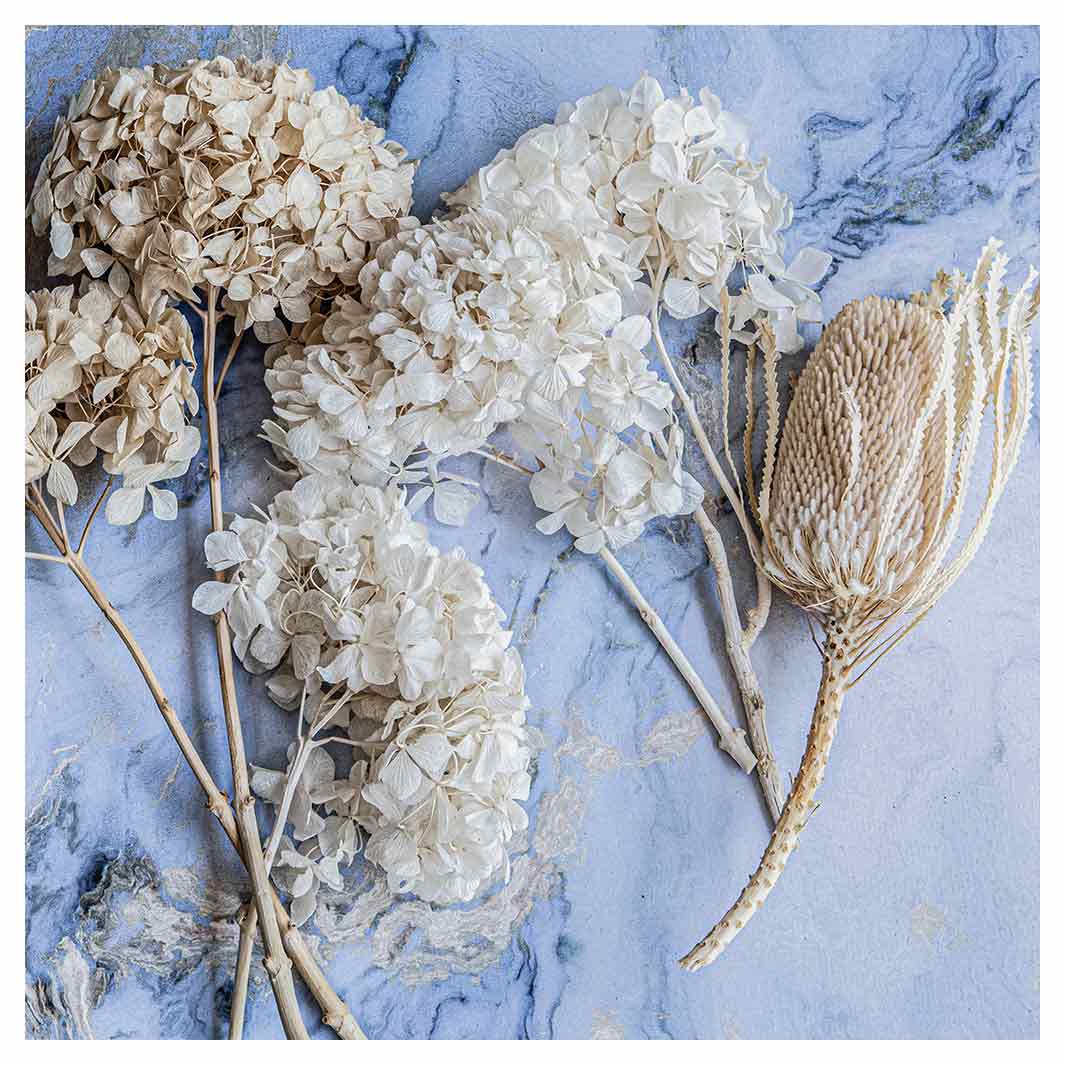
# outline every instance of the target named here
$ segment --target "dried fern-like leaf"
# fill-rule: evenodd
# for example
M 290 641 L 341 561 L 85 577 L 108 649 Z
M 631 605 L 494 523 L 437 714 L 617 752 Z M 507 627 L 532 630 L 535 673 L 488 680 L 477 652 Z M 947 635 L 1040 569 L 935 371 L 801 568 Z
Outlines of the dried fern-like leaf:
M 721 348 L 721 369 L 722 391 L 721 420 L 722 448 L 725 453 L 729 469 L 734 479 L 736 495 L 742 505 L 745 505 L 744 494 L 744 483 L 740 477 L 734 460 L 730 443 L 729 423 L 731 370 L 731 345 L 732 341 L 730 297 L 726 289 L 721 295 L 721 309 L 716 322 Z
M 765 323 L 760 323 L 761 342 L 765 357 L 764 371 L 767 406 L 767 423 L 765 452 L 763 466 L 761 492 L 758 503 L 758 514 L 759 522 L 764 530 L 769 518 L 769 508 L 776 461 L 780 411 L 777 375 L 780 356 L 772 329 Z

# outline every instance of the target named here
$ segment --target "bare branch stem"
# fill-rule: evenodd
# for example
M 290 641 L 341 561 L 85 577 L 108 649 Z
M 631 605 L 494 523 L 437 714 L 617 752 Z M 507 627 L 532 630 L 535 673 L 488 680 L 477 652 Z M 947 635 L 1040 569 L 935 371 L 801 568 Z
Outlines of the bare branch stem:
M 719 736 L 721 748 L 729 754 L 745 772 L 749 773 L 756 763 L 755 757 L 744 738 L 744 732 L 730 724 L 704 683 L 659 616 L 613 553 L 607 548 L 602 548 L 599 555 L 639 613 L 642 619 L 686 681 Z M 476 451 L 481 456 L 529 476 L 534 472 L 512 457 L 492 449 Z
M 107 480 L 91 511 L 84 527 L 75 553 L 80 556 L 82 555 L 86 544 L 89 533 L 105 498 L 113 482 L 114 476 L 110 475 Z
M 758 539 L 751 527 L 746 511 L 736 489 L 721 466 L 699 417 L 694 402 L 681 381 L 662 338 L 659 317 L 659 298 L 664 274 L 660 270 L 652 291 L 652 307 L 651 316 L 652 332 L 660 358 L 665 368 L 674 392 L 686 414 L 699 447 L 716 481 L 728 500 L 746 537 L 752 557 L 756 562 L 760 559 L 760 547 Z
M 36 497 L 28 493 L 25 506 L 37 519 L 58 550 L 63 552 L 68 565 L 128 650 L 178 747 L 207 798 L 207 807 L 216 818 L 240 858 L 244 860 L 237 824 L 227 796 L 218 788 L 156 676 L 146 656 L 120 614 L 103 592 L 85 561 L 73 554 L 38 492 Z M 343 1039 L 366 1039 L 364 1034 L 342 1000 L 334 992 L 298 929 L 293 923 L 277 895 L 271 888 L 270 899 L 287 953 L 322 1010 L 323 1021 Z
M 219 676 L 232 770 L 237 823 L 242 849 L 252 882 L 254 902 L 262 932 L 266 969 L 271 981 L 286 1037 L 293 1040 L 309 1038 L 299 1010 L 291 970 L 292 962 L 285 952 L 277 917 L 270 901 L 270 884 L 265 865 L 250 785 L 236 690 L 229 625 L 224 611 L 219 611 L 214 617 Z M 204 344 L 203 390 L 208 439 L 209 487 L 213 531 L 222 531 L 224 527 L 221 493 L 220 447 L 216 397 L 213 389 L 217 324 L 217 292 L 212 285 L 208 288 Z M 224 581 L 225 575 L 218 572 L 215 579 Z
M 739 691 L 748 727 L 748 735 L 757 760 L 758 775 L 766 805 L 773 823 L 778 821 L 783 808 L 784 792 L 779 769 L 771 747 L 766 726 L 765 702 L 741 625 L 731 573 L 723 540 L 701 505 L 693 514 L 702 534 L 715 580 L 725 637 L 725 648 Z
M 243 1032 L 252 954 L 256 931 L 257 912 L 250 902 L 242 906 L 238 922 L 240 930 L 237 961 L 233 995 L 231 1000 L 229 1040 L 242 1040 Z
M 744 739 L 744 731 L 731 725 L 707 688 L 656 612 L 609 549 L 603 548 L 599 554 L 638 611 L 641 617 L 684 678 L 719 736 L 721 748 L 731 756 L 746 774 L 756 765 L 756 758 Z
M 226 357 L 219 372 L 217 381 L 214 385 L 214 399 L 217 402 L 221 392 L 223 382 L 230 367 L 239 351 L 240 346 L 247 329 L 243 328 L 236 332 Z M 205 388 L 207 387 L 205 380 Z
M 742 500 L 742 485 L 730 481 L 715 454 L 690 396 L 680 380 L 662 338 L 659 317 L 659 299 L 665 274 L 665 259 L 655 278 L 652 290 L 652 331 L 657 349 L 677 397 L 685 411 L 700 448 L 718 484 L 728 499 L 744 532 L 755 569 L 757 594 L 756 605 L 749 611 L 746 629 L 742 624 L 736 599 L 730 564 L 720 535 L 701 504 L 694 515 L 702 533 L 715 578 L 725 634 L 726 653 L 736 680 L 748 725 L 750 741 L 758 760 L 759 781 L 770 816 L 775 825 L 783 808 L 784 796 L 780 773 L 769 740 L 765 714 L 765 700 L 750 657 L 750 648 L 766 622 L 771 604 L 771 586 L 760 566 L 761 544 L 751 524 Z
M 28 560 L 33 560 L 51 562 L 67 565 L 67 560 L 64 556 L 38 552 L 26 551 L 24 556 Z

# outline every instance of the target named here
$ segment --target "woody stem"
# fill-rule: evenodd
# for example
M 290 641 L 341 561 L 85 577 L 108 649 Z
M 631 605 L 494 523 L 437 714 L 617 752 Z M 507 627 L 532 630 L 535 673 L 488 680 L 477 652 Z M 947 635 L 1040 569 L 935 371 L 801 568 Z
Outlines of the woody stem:
M 848 670 L 840 657 L 839 646 L 845 631 L 833 623 L 828 634 L 820 688 L 809 732 L 803 759 L 782 813 L 758 867 L 733 905 L 711 930 L 679 963 L 687 970 L 694 971 L 714 961 L 747 923 L 775 886 L 815 807 L 814 796 L 823 779 L 830 750 L 836 733 L 848 677 Z
M 765 701 L 750 655 L 749 645 L 741 625 L 731 573 L 723 540 L 701 505 L 693 516 L 702 533 L 715 579 L 724 630 L 726 653 L 734 675 L 744 709 L 750 742 L 757 760 L 757 770 L 764 799 L 773 824 L 779 820 L 784 802 L 784 792 L 778 765 L 771 747 L 766 724 Z
M 85 561 L 73 551 L 56 523 L 41 502 L 27 495 L 25 505 L 38 521 L 61 555 L 62 560 L 71 570 L 125 645 L 142 676 L 174 740 L 207 798 L 207 807 L 216 818 L 242 861 L 243 855 L 235 818 L 227 797 L 215 783 L 154 672 L 145 654 L 119 612 L 105 595 Z M 311 991 L 323 1012 L 323 1019 L 342 1038 L 363 1040 L 365 1036 L 343 1002 L 333 991 L 299 931 L 293 924 L 276 894 L 271 890 L 271 902 L 283 935 L 286 949 L 302 979 Z
M 242 1040 L 243 1033 L 252 954 L 256 931 L 257 912 L 250 902 L 242 906 L 238 920 L 240 930 L 237 961 L 234 982 L 234 991 L 231 999 L 229 1040 Z
M 746 774 L 756 765 L 756 759 L 745 740 L 743 730 L 731 725 L 707 688 L 656 612 L 609 549 L 603 548 L 599 554 L 664 650 L 686 681 L 720 738 L 719 744 L 736 762 Z
M 285 952 L 276 915 L 270 901 L 269 877 L 265 866 L 249 778 L 238 705 L 229 626 L 224 610 L 214 616 L 215 636 L 221 692 L 233 778 L 237 825 L 242 849 L 252 882 L 253 898 L 262 932 L 266 968 L 275 996 L 286 1038 L 305 1039 L 309 1037 L 298 1007 L 291 970 L 291 961 Z M 206 319 L 204 329 L 204 401 L 208 439 L 209 488 L 213 532 L 224 528 L 221 492 L 220 445 L 214 371 L 217 324 L 217 293 L 213 286 L 208 288 Z M 224 574 L 217 573 L 216 580 L 224 580 Z

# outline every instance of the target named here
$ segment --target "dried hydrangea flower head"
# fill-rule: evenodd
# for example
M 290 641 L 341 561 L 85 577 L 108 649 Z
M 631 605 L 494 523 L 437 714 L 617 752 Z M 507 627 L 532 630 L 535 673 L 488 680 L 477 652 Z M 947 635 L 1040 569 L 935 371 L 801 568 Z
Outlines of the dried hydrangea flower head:
M 197 590 L 194 605 L 208 614 L 224 608 L 233 629 L 235 650 L 251 672 L 272 672 L 267 688 L 281 705 L 300 709 L 300 734 L 286 773 L 257 769 L 252 784 L 260 795 L 280 806 L 273 847 L 286 886 L 297 898 L 292 914 L 298 924 L 314 911 L 319 882 L 340 889 L 338 866 L 352 861 L 361 833 L 366 835 L 366 856 L 387 872 L 390 888 L 441 903 L 469 900 L 507 869 L 507 845 L 528 823 L 519 802 L 527 798 L 529 752 L 524 729 L 527 702 L 522 665 L 480 569 L 457 550 L 444 554 L 429 543 L 425 528 L 410 517 L 401 488 L 355 485 L 347 476 L 305 476 L 275 498 L 262 518 L 235 518 L 229 529 L 206 539 L 207 562 L 216 570 L 233 569 L 228 582 L 210 581 Z M 364 749 L 369 755 L 339 777 L 325 746 L 335 742 Z M 293 842 L 281 840 L 286 821 L 292 824 Z
M 618 453 L 634 454 L 631 436 L 642 433 L 644 450 L 655 450 L 649 435 L 675 424 L 669 387 L 650 369 L 641 349 L 651 340 L 650 323 L 642 316 L 623 317 L 623 295 L 604 280 L 591 294 L 572 285 L 570 265 L 517 215 L 508 216 L 484 207 L 425 226 L 406 220 L 395 237 L 383 243 L 360 274 L 361 298 L 340 297 L 322 325 L 322 345 L 284 346 L 269 354 L 267 379 L 277 420 L 264 426 L 267 438 L 303 472 L 346 472 L 360 481 L 381 484 L 404 478 L 411 464 L 479 450 L 500 425 L 521 424 L 539 459 L 567 466 L 566 481 L 575 481 L 577 452 L 588 451 L 588 432 L 605 442 L 601 466 Z M 628 543 L 651 517 L 680 512 L 660 506 L 675 496 L 663 487 L 684 478 L 675 447 L 672 461 L 638 465 L 647 475 L 625 492 L 626 503 L 642 492 L 641 523 L 634 527 L 634 508 L 604 510 L 605 496 L 588 512 L 598 535 L 578 538 L 584 551 Z M 574 484 L 566 491 L 573 499 L 588 492 Z M 615 461 L 613 484 L 624 463 Z
M 71 466 L 85 467 L 102 453 L 104 471 L 123 478 L 123 485 L 109 497 L 106 514 L 113 524 L 127 524 L 139 518 L 148 492 L 157 518 L 174 519 L 178 510 L 174 492 L 156 486 L 158 482 L 184 475 L 199 448 L 200 433 L 187 419 L 199 409 L 193 383 L 195 363 L 191 330 L 184 318 L 161 297 L 145 311 L 130 292 L 120 295 L 101 281 L 85 283 L 78 297 L 71 286 L 27 294 L 25 304 L 25 480 L 27 485 L 45 477 L 47 490 L 60 504 L 73 505 L 79 494 Z
M 208 285 L 223 290 L 226 310 L 254 322 L 273 320 L 279 308 L 291 320 L 304 321 L 312 294 L 353 284 L 370 246 L 385 238 L 387 223 L 409 210 L 413 164 L 403 162 L 406 153 L 332 87 L 316 91 L 310 72 L 279 65 L 218 57 L 171 68 L 159 64 L 141 69 L 109 69 L 85 83 L 55 127 L 53 147 L 41 164 L 29 208 L 36 233 L 50 235 L 52 273 L 134 273 L 150 298 L 161 291 L 195 302 L 194 289 Z
M 454 226 L 422 225 L 413 219 L 402 222 L 397 236 L 383 243 L 360 274 L 361 298 L 340 297 L 321 327 L 325 345 L 287 354 L 267 377 L 279 423 L 266 431 L 306 471 L 347 469 L 360 479 L 382 483 L 397 472 L 420 445 L 435 454 L 459 455 L 481 444 L 500 422 L 516 415 L 523 384 L 512 363 L 518 353 L 515 320 L 495 322 L 479 304 L 479 294 L 490 281 L 475 271 L 473 245 Z
M 523 450 L 534 457 L 539 465 L 530 482 L 533 501 L 549 514 L 537 522 L 537 529 L 548 536 L 565 527 L 574 537 L 576 549 L 588 553 L 619 549 L 640 538 L 648 522 L 657 517 L 689 514 L 702 502 L 703 489 L 682 466 L 683 434 L 674 422 L 667 438 L 645 432 L 625 438 L 597 427 L 594 421 L 579 419 L 581 431 L 574 436 L 567 422 L 541 423 L 532 428 L 527 419 L 515 426 L 512 434 Z
M 768 181 L 766 162 L 756 163 L 747 156 L 747 128 L 705 87 L 694 98 L 685 89 L 668 99 L 658 81 L 645 73 L 629 91 L 610 86 L 559 109 L 555 122 L 527 132 L 446 200 L 457 210 L 485 204 L 497 210 L 521 209 L 551 241 L 583 262 L 574 273 L 579 280 L 606 274 L 639 299 L 645 313 L 660 298 L 673 317 L 686 318 L 719 306 L 721 296 L 742 266 L 742 298 L 733 305 L 738 341 L 755 337 L 739 330 L 756 319 L 769 321 L 781 351 L 799 350 L 796 322 L 820 319 L 819 300 L 810 287 L 820 279 L 832 259 L 813 249 L 803 249 L 789 267 L 783 262 L 781 232 L 791 224 L 791 201 Z M 633 284 L 645 272 L 652 285 Z
M 1030 329 L 1039 305 L 1034 270 L 1012 298 L 1003 285 L 1007 260 L 993 239 L 982 253 L 972 277 L 940 275 L 931 291 L 906 302 L 871 297 L 848 305 L 830 324 L 800 377 L 775 459 L 771 448 L 762 493 L 767 572 L 799 605 L 819 619 L 825 631 L 822 681 L 803 760 L 783 812 L 757 870 L 731 910 L 681 962 L 691 971 L 716 959 L 772 889 L 814 807 L 846 691 L 918 623 L 964 570 L 980 545 L 1018 455 L 1029 422 L 1032 399 Z M 973 525 L 956 549 L 984 420 L 988 410 L 994 426 L 988 482 Z

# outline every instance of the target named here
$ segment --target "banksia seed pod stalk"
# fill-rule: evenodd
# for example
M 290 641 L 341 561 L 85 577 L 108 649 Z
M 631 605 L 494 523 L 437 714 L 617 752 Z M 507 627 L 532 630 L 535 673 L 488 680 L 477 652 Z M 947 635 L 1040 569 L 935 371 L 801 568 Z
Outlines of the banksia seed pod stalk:
M 1007 260 L 993 239 L 984 248 L 972 277 L 940 274 L 930 292 L 902 301 L 871 297 L 849 304 L 829 325 L 799 379 L 776 455 L 770 440 L 761 497 L 767 501 L 764 567 L 771 580 L 818 620 L 824 630 L 822 679 L 802 763 L 779 821 L 758 868 L 732 908 L 680 964 L 691 972 L 713 961 L 743 927 L 774 886 L 811 813 L 837 727 L 845 693 L 925 616 L 974 556 L 1017 457 L 1029 422 L 1032 394 L 1030 327 L 1039 308 L 1034 269 L 1012 299 L 1002 284 Z M 957 538 L 986 413 L 993 424 L 990 470 L 982 504 L 967 537 L 947 560 Z

